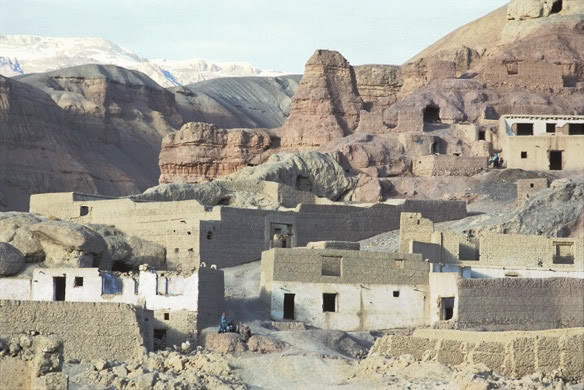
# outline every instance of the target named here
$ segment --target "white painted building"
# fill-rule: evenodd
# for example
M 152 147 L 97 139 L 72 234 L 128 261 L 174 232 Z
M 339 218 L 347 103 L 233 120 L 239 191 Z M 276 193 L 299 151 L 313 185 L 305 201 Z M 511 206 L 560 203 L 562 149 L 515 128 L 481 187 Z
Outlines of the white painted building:
M 300 248 L 275 248 L 263 253 L 261 269 L 261 299 L 270 306 L 272 320 L 292 320 L 304 322 L 320 328 L 350 331 L 384 329 L 396 327 L 421 326 L 427 322 L 425 306 L 428 295 L 429 264 L 421 259 L 421 255 L 393 254 L 352 250 Z

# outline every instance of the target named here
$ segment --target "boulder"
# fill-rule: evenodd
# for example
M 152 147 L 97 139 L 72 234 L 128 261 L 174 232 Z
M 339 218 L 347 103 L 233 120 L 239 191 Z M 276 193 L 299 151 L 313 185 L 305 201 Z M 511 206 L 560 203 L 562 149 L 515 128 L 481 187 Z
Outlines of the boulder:
M 23 254 L 26 263 L 33 263 L 42 262 L 45 257 L 39 238 L 33 236 L 27 227 L 45 220 L 42 218 L 28 213 L 12 212 L 0 213 L 0 241 L 9 243 L 15 247 Z
M 241 335 L 237 333 L 207 333 L 202 335 L 202 344 L 205 348 L 214 352 L 222 353 L 226 353 L 243 352 L 247 350 L 247 345 L 245 344 Z
M 70 249 L 77 249 L 84 252 L 97 253 L 101 253 L 107 248 L 104 239 L 96 232 L 84 226 L 65 221 L 45 221 L 30 226 L 29 229 L 35 236 L 39 237 L 43 240 L 51 241 Z
M 161 245 L 132 236 L 128 236 L 123 232 L 111 226 L 101 225 L 89 225 L 90 228 L 102 236 L 105 241 L 107 248 L 103 256 L 104 260 L 111 261 L 113 269 L 124 270 L 131 270 L 138 271 L 140 266 L 144 264 L 154 269 L 161 270 L 166 270 L 166 249 Z
M 9 244 L 4 242 L 0 242 L 0 276 L 10 276 L 14 275 L 18 273 L 24 268 L 25 262 L 23 255 L 20 251 L 13 246 Z
M 268 353 L 277 352 L 282 350 L 287 346 L 283 342 L 272 337 L 261 335 L 255 335 L 250 337 L 248 341 L 248 349 L 253 352 Z
M 278 182 L 297 189 L 309 191 L 319 197 L 325 197 L 332 200 L 337 200 L 345 193 L 355 188 L 356 178 L 346 176 L 344 169 L 332 155 L 318 152 L 307 151 L 298 153 L 284 153 L 272 155 L 265 164 L 255 167 L 249 167 L 228 176 L 224 180 L 236 181 L 243 180 L 257 180 Z

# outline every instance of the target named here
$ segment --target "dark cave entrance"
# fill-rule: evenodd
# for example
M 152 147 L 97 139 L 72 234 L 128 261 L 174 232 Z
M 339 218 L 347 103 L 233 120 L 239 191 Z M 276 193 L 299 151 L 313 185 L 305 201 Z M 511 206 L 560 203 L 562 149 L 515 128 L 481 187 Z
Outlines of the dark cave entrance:
M 440 114 L 440 109 L 438 106 L 430 105 L 424 109 L 423 116 L 423 121 L 427 123 L 441 123 Z
M 563 0 L 559 0 L 555 1 L 552 7 L 550 14 L 556 14 L 561 12 L 563 7 Z

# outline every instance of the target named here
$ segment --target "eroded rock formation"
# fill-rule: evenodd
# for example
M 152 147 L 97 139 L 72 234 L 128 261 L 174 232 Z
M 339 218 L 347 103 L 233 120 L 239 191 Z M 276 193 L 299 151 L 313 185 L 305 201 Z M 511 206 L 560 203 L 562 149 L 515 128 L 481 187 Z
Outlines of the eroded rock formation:
M 224 176 L 248 166 L 261 164 L 268 157 L 264 155 L 272 143 L 272 139 L 268 131 L 260 129 L 234 129 L 228 130 L 218 128 L 214 125 L 205 123 L 187 123 L 177 132 L 169 134 L 164 138 L 160 155 L 161 184 L 178 182 L 197 183 L 208 181 L 220 176 Z
M 333 139 L 343 137 L 350 134 L 356 129 L 359 119 L 359 115 L 363 102 L 358 92 L 355 72 L 346 59 L 337 51 L 317 50 L 306 64 L 304 75 L 297 91 L 292 100 L 290 116 L 283 126 L 279 133 L 282 139 L 281 143 L 282 147 L 317 147 Z

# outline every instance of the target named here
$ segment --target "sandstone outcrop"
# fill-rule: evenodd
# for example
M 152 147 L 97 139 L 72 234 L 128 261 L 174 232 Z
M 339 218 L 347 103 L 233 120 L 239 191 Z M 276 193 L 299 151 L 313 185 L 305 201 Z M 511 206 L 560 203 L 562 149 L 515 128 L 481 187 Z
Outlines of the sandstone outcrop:
M 363 102 L 358 92 L 355 72 L 346 59 L 337 51 L 317 50 L 306 64 L 305 72 L 298 89 L 292 100 L 290 115 L 279 132 L 282 140 L 280 144 L 284 147 L 317 147 L 333 139 L 343 137 L 352 133 L 358 127 L 359 115 Z
M 208 181 L 220 176 L 224 176 L 251 165 L 258 165 L 267 159 L 265 155 L 272 143 L 272 139 L 268 131 L 260 129 L 221 129 L 212 124 L 202 123 L 187 123 L 177 132 L 169 134 L 163 140 L 159 163 L 161 172 L 160 184 L 177 182 L 196 183 Z

